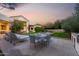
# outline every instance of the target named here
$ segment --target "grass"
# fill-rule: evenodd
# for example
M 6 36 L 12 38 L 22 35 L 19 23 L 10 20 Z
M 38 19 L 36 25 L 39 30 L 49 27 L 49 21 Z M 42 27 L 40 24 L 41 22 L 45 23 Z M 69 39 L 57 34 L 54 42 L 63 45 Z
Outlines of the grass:
M 53 32 L 51 35 L 55 37 L 64 38 L 69 38 L 70 36 L 68 33 L 64 32 Z

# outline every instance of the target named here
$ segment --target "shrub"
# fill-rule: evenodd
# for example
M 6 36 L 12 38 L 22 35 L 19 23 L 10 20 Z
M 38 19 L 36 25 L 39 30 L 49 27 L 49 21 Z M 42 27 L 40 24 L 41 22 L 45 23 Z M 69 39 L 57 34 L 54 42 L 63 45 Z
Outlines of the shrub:
M 44 27 L 35 27 L 35 31 L 38 32 L 45 32 L 46 31 Z
M 11 32 L 12 32 L 16 33 L 21 31 L 24 27 L 26 22 L 17 20 L 14 20 L 14 21 L 11 27 Z

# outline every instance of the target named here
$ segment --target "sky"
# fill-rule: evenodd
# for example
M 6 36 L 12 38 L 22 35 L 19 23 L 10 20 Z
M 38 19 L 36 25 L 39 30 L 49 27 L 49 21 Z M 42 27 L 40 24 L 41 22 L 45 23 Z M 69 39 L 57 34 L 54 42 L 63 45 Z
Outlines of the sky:
M 12 16 L 16 16 L 21 15 L 25 17 L 29 20 L 30 20 L 30 24 L 35 24 L 39 23 L 40 24 L 45 24 L 50 22 L 54 23 L 55 21 L 64 19 L 70 16 L 73 16 L 71 15 L 75 12 L 74 11 L 75 4 L 69 3 L 26 3 L 24 4 L 18 3 L 16 4 L 11 4 L 13 5 L 10 4 L 12 8 L 9 9 L 8 7 L 6 8 L 0 9 L 0 13 L 1 13 L 8 16 L 8 17 Z M 2 7 L 1 5 L 0 8 Z M 6 4 L 5 6 L 7 6 Z

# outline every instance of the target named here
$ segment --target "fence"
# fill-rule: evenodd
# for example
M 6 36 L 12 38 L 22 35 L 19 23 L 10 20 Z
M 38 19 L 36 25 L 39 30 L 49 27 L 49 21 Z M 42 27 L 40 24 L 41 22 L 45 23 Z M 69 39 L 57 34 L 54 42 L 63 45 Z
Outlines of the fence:
M 48 32 L 64 32 L 64 30 L 62 29 L 47 29 Z

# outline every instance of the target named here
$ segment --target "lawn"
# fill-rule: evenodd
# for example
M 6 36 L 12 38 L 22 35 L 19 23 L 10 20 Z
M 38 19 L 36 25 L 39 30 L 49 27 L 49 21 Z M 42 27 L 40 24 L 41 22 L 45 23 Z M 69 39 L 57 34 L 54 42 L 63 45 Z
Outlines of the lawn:
M 69 38 L 70 36 L 68 33 L 64 32 L 53 32 L 51 35 L 55 37 L 64 38 Z

